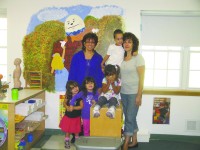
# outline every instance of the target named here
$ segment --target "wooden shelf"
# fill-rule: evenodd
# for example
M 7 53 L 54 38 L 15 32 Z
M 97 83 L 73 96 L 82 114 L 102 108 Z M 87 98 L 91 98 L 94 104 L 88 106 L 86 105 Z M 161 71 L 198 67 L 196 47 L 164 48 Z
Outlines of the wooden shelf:
M 19 91 L 19 99 L 17 100 L 12 100 L 11 95 L 11 90 L 8 91 L 7 95 L 4 99 L 0 101 L 0 105 L 1 104 L 8 106 L 8 136 L 6 142 L 3 146 L 6 150 L 14 150 L 15 148 L 15 111 L 15 107 L 17 104 L 25 102 L 27 100 L 35 98 L 38 98 L 43 100 L 43 104 L 45 101 L 45 92 L 44 90 L 34 89 L 24 89 Z M 24 139 L 25 139 L 27 143 L 26 148 L 26 150 L 30 150 L 31 148 L 39 139 L 44 133 L 45 129 L 45 120 L 42 120 L 38 126 L 31 132 L 33 135 L 33 141 L 30 143 L 27 142 L 27 133 L 25 135 Z M 44 112 L 45 114 L 45 106 L 42 107 L 37 110 Z
M 44 131 L 42 130 L 34 130 L 36 131 L 32 132 L 33 136 L 33 141 L 29 143 L 28 141 L 26 145 L 26 150 L 30 150 L 33 145 L 41 138 L 44 133 Z M 27 135 L 26 134 L 25 139 L 27 139 Z

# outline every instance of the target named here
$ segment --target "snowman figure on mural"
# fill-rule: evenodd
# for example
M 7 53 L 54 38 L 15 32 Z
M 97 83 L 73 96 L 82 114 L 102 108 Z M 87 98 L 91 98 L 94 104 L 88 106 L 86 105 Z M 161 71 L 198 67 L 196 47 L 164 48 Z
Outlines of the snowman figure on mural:
M 81 41 L 84 35 L 87 33 L 93 31 L 90 29 L 86 29 L 85 26 L 83 19 L 77 15 L 72 15 L 68 16 L 65 22 L 65 28 L 66 38 L 62 41 L 60 41 L 54 44 L 57 44 L 56 48 L 54 48 L 53 53 L 53 57 L 51 67 L 52 68 L 51 73 L 55 73 L 55 90 L 58 91 L 65 91 L 65 87 L 68 79 L 68 70 L 70 69 L 70 65 L 72 57 L 77 50 L 77 49 L 82 47 L 82 45 Z

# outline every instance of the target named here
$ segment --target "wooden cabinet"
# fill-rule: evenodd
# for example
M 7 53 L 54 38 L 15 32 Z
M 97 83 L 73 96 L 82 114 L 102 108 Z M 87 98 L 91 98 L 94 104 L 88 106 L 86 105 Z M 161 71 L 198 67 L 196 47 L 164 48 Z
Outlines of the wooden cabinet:
M 40 71 L 26 71 L 25 73 L 26 87 L 27 88 L 42 89 L 42 72 Z
M 8 137 L 6 143 L 4 143 L 4 145 L 5 149 L 10 150 L 14 150 L 15 148 L 15 107 L 16 105 L 24 102 L 32 98 L 38 98 L 43 100 L 44 103 L 45 99 L 45 92 L 44 90 L 32 89 L 24 89 L 19 91 L 19 99 L 17 100 L 12 100 L 11 94 L 11 90 L 8 90 L 7 96 L 2 100 L 0 100 L 0 105 L 4 105 L 7 106 L 8 110 Z M 26 150 L 29 150 L 39 139 L 44 133 L 45 129 L 45 120 L 43 120 L 37 128 L 32 132 L 33 136 L 34 137 L 32 142 L 30 143 L 27 142 L 26 146 Z M 39 111 L 43 111 L 45 114 L 45 105 L 39 109 Z M 26 140 L 26 137 L 25 138 Z

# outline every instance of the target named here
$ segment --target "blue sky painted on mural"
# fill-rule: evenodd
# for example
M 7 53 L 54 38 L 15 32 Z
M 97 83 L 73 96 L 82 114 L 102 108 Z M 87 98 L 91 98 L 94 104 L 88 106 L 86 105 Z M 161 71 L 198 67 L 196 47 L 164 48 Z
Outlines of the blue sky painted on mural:
M 79 16 L 84 20 L 85 17 L 89 15 L 93 16 L 97 18 L 100 18 L 106 15 L 118 15 L 122 16 L 123 14 L 123 10 L 121 7 L 114 5 L 106 5 L 94 7 L 81 5 L 75 5 L 77 6 L 65 7 L 48 7 L 41 10 L 35 14 L 31 17 L 30 22 L 27 29 L 27 34 L 31 33 L 37 25 L 38 25 L 46 21 L 54 20 L 58 20 L 64 23 L 66 19 L 69 15 L 71 15 L 75 14 Z

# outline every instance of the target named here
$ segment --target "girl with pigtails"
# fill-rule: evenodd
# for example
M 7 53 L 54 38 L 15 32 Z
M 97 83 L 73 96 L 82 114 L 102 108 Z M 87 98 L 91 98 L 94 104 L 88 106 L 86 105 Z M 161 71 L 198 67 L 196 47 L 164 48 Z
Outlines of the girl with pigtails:
M 103 105 L 108 104 L 108 108 L 109 108 L 106 114 L 107 117 L 111 118 L 111 119 L 115 117 L 115 113 L 116 105 L 119 104 L 120 94 L 119 94 L 121 87 L 121 81 L 119 77 L 120 69 L 118 65 L 114 65 L 108 64 L 110 65 L 106 65 L 105 68 L 104 72 L 105 76 L 103 79 L 102 84 L 102 93 L 98 100 L 98 101 L 95 106 L 93 111 L 93 115 L 94 117 L 98 117 L 100 116 L 100 112 L 99 111 Z

